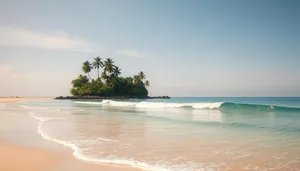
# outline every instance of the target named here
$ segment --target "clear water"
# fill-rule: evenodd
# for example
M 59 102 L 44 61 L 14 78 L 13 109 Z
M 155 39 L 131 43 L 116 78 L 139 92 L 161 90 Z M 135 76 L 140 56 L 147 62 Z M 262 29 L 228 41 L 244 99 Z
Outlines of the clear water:
M 143 169 L 156 171 L 171 170 L 181 171 L 204 170 L 212 171 L 219 170 L 300 170 L 300 98 L 174 98 L 170 99 L 116 101 L 53 101 L 25 102 L 19 106 L 29 111 L 28 116 L 35 118 L 39 121 L 37 130 L 44 138 L 72 148 L 75 156 L 83 160 L 106 163 L 113 163 L 126 164 Z

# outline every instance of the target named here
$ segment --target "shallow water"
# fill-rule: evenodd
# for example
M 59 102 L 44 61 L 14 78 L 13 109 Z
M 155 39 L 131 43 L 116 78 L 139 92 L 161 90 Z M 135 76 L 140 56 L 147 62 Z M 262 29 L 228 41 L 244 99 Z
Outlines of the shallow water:
M 29 117 L 35 118 L 38 122 L 37 129 L 38 133 L 46 139 L 72 148 L 76 157 L 85 160 L 97 162 L 127 164 L 147 170 L 187 170 L 206 170 L 210 171 L 221 170 L 300 170 L 300 98 L 175 98 L 168 100 L 152 100 L 142 101 L 138 100 L 122 101 L 54 101 L 26 102 L 18 104 L 19 109 L 26 108 Z M 9 110 L 4 108 L 0 108 L 1 111 Z

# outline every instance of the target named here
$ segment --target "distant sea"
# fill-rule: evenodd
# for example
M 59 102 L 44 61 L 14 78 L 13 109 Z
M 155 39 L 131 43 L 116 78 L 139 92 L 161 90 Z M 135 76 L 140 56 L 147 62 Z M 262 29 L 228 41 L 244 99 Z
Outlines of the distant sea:
M 181 98 L 163 99 L 115 101 L 111 100 L 95 101 L 43 101 L 35 102 L 31 101 L 19 103 L 18 107 L 28 109 L 28 117 L 34 118 L 39 122 L 36 129 L 43 138 L 57 143 L 72 148 L 76 157 L 82 160 L 103 163 L 127 164 L 144 170 L 165 171 L 203 171 L 234 170 L 267 171 L 275 170 L 286 171 L 300 171 L 300 98 L 296 97 L 228 97 L 224 98 L 208 97 L 179 97 Z

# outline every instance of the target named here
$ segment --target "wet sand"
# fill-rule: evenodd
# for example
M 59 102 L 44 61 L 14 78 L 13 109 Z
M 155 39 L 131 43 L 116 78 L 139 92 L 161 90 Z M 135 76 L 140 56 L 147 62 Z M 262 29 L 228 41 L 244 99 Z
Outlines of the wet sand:
M 107 164 L 95 163 L 90 163 L 83 161 L 79 160 L 72 155 L 72 150 L 68 148 L 60 152 L 50 151 L 38 148 L 34 148 L 26 147 L 10 144 L 3 142 L 0 138 L 0 171 L 18 171 L 22 170 L 35 171 L 64 171 L 68 170 L 77 171 L 87 170 L 92 171 L 97 171 L 101 170 L 106 171 L 139 171 L 142 169 L 137 169 L 130 166 L 124 165 Z M 8 103 L 33 100 L 35 101 L 42 100 L 52 100 L 52 98 L 16 98 L 0 97 L 0 103 Z

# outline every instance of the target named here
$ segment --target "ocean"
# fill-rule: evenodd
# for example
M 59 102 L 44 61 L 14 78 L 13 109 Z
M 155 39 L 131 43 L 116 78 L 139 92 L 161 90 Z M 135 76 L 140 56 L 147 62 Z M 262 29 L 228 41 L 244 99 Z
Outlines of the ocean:
M 118 101 L 114 100 L 92 101 L 71 101 L 66 100 L 40 101 L 31 101 L 18 103 L 17 108 L 25 108 L 29 111 L 27 116 L 37 120 L 36 131 L 45 139 L 71 148 L 78 159 L 94 162 L 124 164 L 145 170 L 162 171 L 202 171 L 235 170 L 266 171 L 276 170 L 289 171 L 300 171 L 300 97 L 224 97 L 220 98 L 214 97 L 179 97 L 181 98 Z

